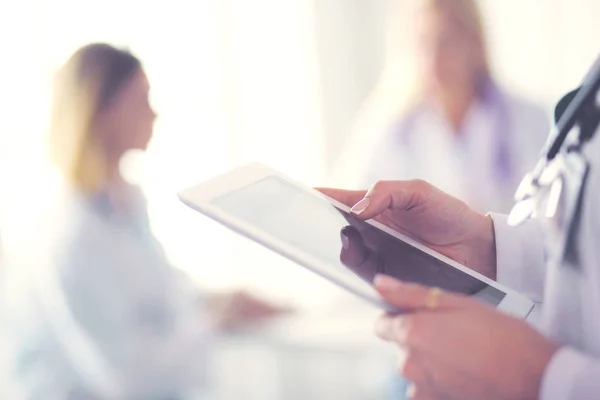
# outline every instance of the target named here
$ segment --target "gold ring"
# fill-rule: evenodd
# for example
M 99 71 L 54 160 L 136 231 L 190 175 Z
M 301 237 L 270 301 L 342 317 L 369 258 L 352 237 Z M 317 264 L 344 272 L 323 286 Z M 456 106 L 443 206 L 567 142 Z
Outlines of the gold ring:
M 425 303 L 425 307 L 430 310 L 434 310 L 438 308 L 439 304 L 439 298 L 441 294 L 441 289 L 436 287 L 429 289 Z

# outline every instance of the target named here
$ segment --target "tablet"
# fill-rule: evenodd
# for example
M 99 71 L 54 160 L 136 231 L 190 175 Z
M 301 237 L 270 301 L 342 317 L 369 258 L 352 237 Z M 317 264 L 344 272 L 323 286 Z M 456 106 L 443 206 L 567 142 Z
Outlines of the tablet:
M 385 311 L 396 313 L 402 312 L 385 303 L 373 287 L 372 280 L 377 273 L 384 273 L 405 281 L 409 281 L 469 295 L 515 317 L 525 318 L 533 307 L 533 303 L 525 297 L 395 231 L 373 220 L 363 221 L 352 215 L 348 207 L 261 164 L 251 164 L 236 169 L 180 192 L 179 197 L 183 203 L 267 248 L 280 254 Z

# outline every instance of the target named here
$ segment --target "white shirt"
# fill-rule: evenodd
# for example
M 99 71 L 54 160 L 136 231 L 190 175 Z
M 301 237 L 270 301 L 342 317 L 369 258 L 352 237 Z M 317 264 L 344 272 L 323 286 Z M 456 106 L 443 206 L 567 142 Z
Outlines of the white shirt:
M 9 291 L 9 341 L 14 352 L 12 359 L 13 378 L 27 399 L 75 399 L 79 398 L 148 399 L 182 398 L 205 383 L 209 330 L 198 295 L 168 263 L 159 244 L 151 233 L 142 196 L 134 188 L 130 188 L 130 211 L 119 212 L 103 197 L 87 198 L 65 187 L 54 199 L 45 199 L 44 219 L 32 218 L 38 224 L 30 232 L 29 253 L 11 258 L 11 287 Z
M 493 215 L 496 236 L 498 277 L 498 282 L 509 286 L 524 293 L 537 302 L 543 301 L 542 329 L 553 339 L 563 346 L 554 356 L 545 372 L 539 400 L 590 400 L 600 398 L 600 132 L 593 138 L 584 148 L 584 153 L 591 164 L 583 199 L 581 221 L 576 238 L 580 256 L 578 265 L 575 269 L 556 254 L 559 248 L 551 232 L 552 221 L 533 220 L 517 228 L 511 228 L 506 223 L 505 216 Z
M 379 142 L 362 178 L 361 185 L 366 188 L 378 180 L 423 179 L 452 195 L 461 199 L 478 211 L 509 211 L 514 193 L 521 177 L 532 168 L 546 139 L 549 127 L 546 115 L 536 106 L 498 91 L 495 100 L 487 102 L 478 101 L 469 109 L 459 133 L 455 134 L 445 117 L 435 108 L 425 103 L 418 105 L 394 124 Z M 503 145 L 508 155 L 505 166 L 500 160 L 499 149 Z M 505 179 L 500 179 L 498 175 L 500 169 L 505 169 L 508 175 Z

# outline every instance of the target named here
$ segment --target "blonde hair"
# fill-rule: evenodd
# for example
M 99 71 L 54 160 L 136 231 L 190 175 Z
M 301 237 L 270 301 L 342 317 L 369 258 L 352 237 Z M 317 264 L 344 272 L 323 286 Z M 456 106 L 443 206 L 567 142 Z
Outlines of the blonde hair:
M 76 51 L 58 72 L 55 82 L 49 130 L 49 147 L 50 157 L 64 176 L 74 185 L 85 192 L 90 193 L 98 190 L 104 185 L 107 178 L 107 161 L 103 150 L 94 132 L 99 114 L 108 106 L 124 83 L 140 69 L 139 60 L 126 51 L 117 49 L 107 44 L 91 44 Z
M 481 72 L 489 75 L 489 64 L 488 60 L 486 34 L 483 21 L 482 13 L 476 0 L 419 0 L 424 8 L 429 8 L 438 10 L 442 10 L 452 16 L 466 31 L 470 33 L 480 47 L 481 53 L 481 59 L 480 61 L 482 70 Z
M 415 62 L 416 57 L 409 55 L 415 52 L 416 13 L 423 9 L 435 9 L 449 14 L 470 33 L 480 48 L 480 76 L 482 83 L 491 77 L 489 65 L 483 19 L 476 0 L 395 0 L 395 9 L 389 15 L 386 43 L 386 60 L 384 68 L 377 83 L 358 113 L 344 154 L 335 173 L 337 183 L 353 186 L 355 182 L 349 177 L 354 174 L 359 177 L 365 164 L 381 133 L 389 129 L 389 123 L 403 116 L 423 98 L 425 88 Z M 341 177 L 342 170 L 348 178 Z
M 390 23 L 387 40 L 387 58 L 386 66 L 369 100 L 374 106 L 386 108 L 397 117 L 421 99 L 424 91 L 424 84 L 418 71 L 415 62 L 416 57 L 409 54 L 416 51 L 414 34 L 416 30 L 415 23 L 415 12 L 425 9 L 432 9 L 440 11 L 454 18 L 472 37 L 479 48 L 479 78 L 486 79 L 491 76 L 489 64 L 485 30 L 482 15 L 476 0 L 411 0 L 397 9 L 398 13 L 393 17 L 396 22 L 404 17 L 405 23 Z M 400 37 L 405 37 L 408 42 L 404 45 L 405 53 L 398 50 L 397 42 Z M 398 32 L 399 27 L 408 28 L 412 31 L 408 33 Z

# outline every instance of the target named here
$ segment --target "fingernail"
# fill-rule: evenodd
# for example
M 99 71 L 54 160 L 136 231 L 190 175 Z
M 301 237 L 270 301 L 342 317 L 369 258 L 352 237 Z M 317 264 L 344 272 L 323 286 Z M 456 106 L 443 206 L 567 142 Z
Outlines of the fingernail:
M 400 288 L 402 284 L 402 282 L 387 275 L 382 274 L 378 274 L 374 279 L 374 283 L 377 288 L 381 290 L 389 291 L 396 290 Z
M 370 203 L 370 199 L 368 198 L 363 198 L 363 199 L 353 206 L 350 211 L 355 214 L 360 215 L 362 213 L 369 207 Z
M 341 238 L 343 249 L 348 249 L 350 246 L 350 240 L 347 235 L 343 232 L 341 232 Z

